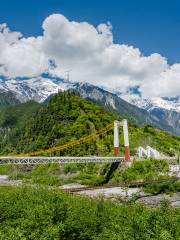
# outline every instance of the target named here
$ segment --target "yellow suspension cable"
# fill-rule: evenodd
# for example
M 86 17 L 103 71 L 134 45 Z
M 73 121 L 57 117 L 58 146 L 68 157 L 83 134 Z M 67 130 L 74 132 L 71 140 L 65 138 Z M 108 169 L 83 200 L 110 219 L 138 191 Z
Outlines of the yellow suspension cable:
M 55 146 L 48 149 L 33 151 L 28 153 L 24 153 L 16 155 L 16 156 L 20 156 L 24 157 L 27 156 L 36 156 L 46 154 L 52 153 L 57 151 L 61 151 L 68 148 L 76 146 L 89 141 L 94 140 L 100 136 L 100 135 L 104 135 L 107 132 L 113 129 L 114 125 L 112 122 L 111 124 L 107 126 L 99 131 L 93 134 L 86 136 L 82 137 L 78 140 L 72 141 L 65 144 L 59 146 Z

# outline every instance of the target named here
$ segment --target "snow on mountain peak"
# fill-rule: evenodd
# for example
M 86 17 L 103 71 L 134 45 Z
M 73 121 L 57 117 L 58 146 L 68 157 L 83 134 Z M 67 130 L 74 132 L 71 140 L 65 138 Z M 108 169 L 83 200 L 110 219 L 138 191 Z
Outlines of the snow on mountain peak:
M 33 99 L 34 100 L 40 102 L 44 101 L 50 94 L 58 92 L 59 88 L 62 92 L 64 90 L 63 88 L 49 79 L 41 77 L 37 77 L 39 78 L 33 78 L 25 80 L 18 80 L 14 79 L 4 80 L 0 80 L 0 87 L 1 91 L 9 91 L 14 92 L 17 96 L 22 102 Z
M 71 88 L 79 88 L 83 85 L 88 88 L 90 85 L 87 83 L 74 83 L 67 81 L 63 79 L 43 75 L 35 78 L 23 79 L 0 79 L 0 91 L 10 91 L 15 93 L 20 101 L 24 102 L 32 99 L 39 102 L 43 102 L 49 95 L 56 93 L 59 91 L 64 91 Z M 138 107 L 146 110 L 150 112 L 151 111 L 156 108 L 160 108 L 173 111 L 180 112 L 180 97 L 166 98 L 159 98 L 143 99 L 138 95 L 132 94 L 123 95 L 114 93 L 128 102 Z M 109 104 L 114 108 L 114 103 L 109 99 Z
M 174 98 L 173 99 L 169 98 L 162 98 L 158 97 L 149 99 L 144 99 L 139 96 L 133 97 L 135 96 L 122 96 L 123 99 L 140 108 L 144 109 L 148 111 L 152 111 L 153 109 L 158 108 L 167 109 L 165 110 L 180 112 L 180 97 Z

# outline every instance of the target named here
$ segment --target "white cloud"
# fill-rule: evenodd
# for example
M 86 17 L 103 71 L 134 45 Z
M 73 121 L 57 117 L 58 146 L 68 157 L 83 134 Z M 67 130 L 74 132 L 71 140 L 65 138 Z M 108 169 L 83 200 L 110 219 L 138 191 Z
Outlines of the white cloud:
M 86 22 L 78 22 L 70 21 L 62 15 L 58 14 L 53 14 L 46 18 L 43 24 L 43 35 L 38 37 L 23 38 L 21 33 L 15 32 L 11 32 L 5 24 L 0 25 L 0 75 L 4 75 L 12 78 L 21 76 L 34 77 L 46 71 L 53 75 L 63 77 L 66 70 L 72 69 L 71 81 L 87 82 L 110 89 L 126 93 L 130 87 L 139 86 L 143 96 L 148 97 L 171 96 L 180 95 L 180 64 L 169 65 L 166 58 L 157 53 L 152 54 L 149 56 L 143 56 L 139 49 L 123 44 L 113 44 L 112 27 L 110 23 L 100 25 L 96 27 Z M 51 68 L 49 63 L 50 59 L 56 62 L 56 68 Z
M 0 27 L 0 74 L 9 77 L 19 77 L 17 76 L 25 77 L 23 76 L 31 77 L 39 75 L 42 71 L 48 70 L 48 61 L 47 56 L 45 56 L 42 50 L 42 37 L 34 38 L 35 37 L 23 38 L 21 33 L 17 32 L 11 32 L 5 24 L 1 24 Z

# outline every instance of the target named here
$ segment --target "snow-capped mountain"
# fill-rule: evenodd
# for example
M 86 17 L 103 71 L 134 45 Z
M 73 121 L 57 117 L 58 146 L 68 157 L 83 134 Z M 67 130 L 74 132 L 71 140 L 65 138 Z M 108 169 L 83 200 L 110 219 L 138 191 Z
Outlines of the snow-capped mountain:
M 143 99 L 139 97 L 133 99 L 132 100 L 131 98 L 130 103 L 148 111 L 152 111 L 155 108 L 160 108 L 165 109 L 169 111 L 175 111 L 180 112 L 180 97 L 172 98 L 159 98 Z
M 119 113 L 123 117 L 127 117 L 135 122 L 135 123 L 144 125 L 149 124 L 168 131 L 175 134 L 180 135 L 180 112 L 172 110 L 167 110 L 160 105 L 155 107 L 152 103 L 147 104 L 147 102 L 141 105 L 136 105 L 132 102 L 129 103 L 117 95 L 98 87 L 88 84 L 82 84 L 78 83 L 74 84 L 74 88 L 85 98 L 91 99 L 104 106 L 109 107 Z
M 4 91 L 5 92 L 9 91 L 16 95 L 18 99 L 22 102 L 24 102 L 32 99 L 38 102 L 42 102 L 51 94 L 58 92 L 58 90 L 63 90 L 67 88 L 67 83 L 64 83 L 63 80 L 57 79 L 53 80 L 53 79 L 46 78 L 42 76 L 40 76 L 40 77 L 28 79 L 12 79 L 8 80 L 0 79 L 0 92 Z
M 118 97 L 117 93 L 110 92 L 98 87 L 85 83 L 75 83 L 67 81 L 62 79 L 49 76 L 45 75 L 45 74 L 36 78 L 26 79 L 19 78 L 17 79 L 6 79 L 0 78 L 0 92 L 11 92 L 18 99 L 23 102 L 30 100 L 34 100 L 38 102 L 42 102 L 50 96 L 59 91 L 63 91 L 69 89 L 75 89 L 80 93 L 82 97 L 91 99 L 96 102 L 104 106 L 112 109 L 117 111 L 120 115 L 124 116 L 128 116 L 135 122 L 139 124 L 150 124 L 169 131 L 180 135 L 180 97 L 174 98 L 163 98 L 165 99 L 158 98 L 148 99 L 134 98 L 122 99 L 120 94 Z
M 168 98 L 157 98 L 147 99 L 143 99 L 140 97 L 134 97 L 128 96 L 130 97 L 125 98 L 128 102 L 140 108 L 145 110 L 150 113 L 150 115 L 158 120 L 162 124 L 168 125 L 172 128 L 174 133 L 179 135 L 180 133 L 180 97 Z
M 11 92 L 7 91 L 1 91 L 0 89 L 0 109 L 4 108 L 5 107 L 15 105 L 20 103 L 19 99 L 16 97 L 16 95 Z

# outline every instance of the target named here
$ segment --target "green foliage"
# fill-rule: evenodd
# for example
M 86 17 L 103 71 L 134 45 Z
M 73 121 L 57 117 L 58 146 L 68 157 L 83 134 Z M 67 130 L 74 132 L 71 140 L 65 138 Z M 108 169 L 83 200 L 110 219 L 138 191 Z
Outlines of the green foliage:
M 87 164 L 66 164 L 62 165 L 56 164 L 47 164 L 36 166 L 25 166 L 21 165 L 17 166 L 13 166 L 8 165 L 4 166 L 0 166 L 0 174 L 5 174 L 9 175 L 9 178 L 13 180 L 21 180 L 25 183 L 35 184 L 49 186 L 58 186 L 69 183 L 80 183 L 86 185 L 91 185 L 95 186 L 104 184 L 106 179 L 107 174 L 110 168 L 110 164 L 100 164 L 91 163 Z M 167 175 L 168 170 L 169 166 L 168 162 L 164 160 L 146 159 L 147 160 L 135 161 L 133 162 L 132 166 L 128 168 L 122 165 L 122 166 L 118 168 L 112 177 L 111 182 L 116 183 L 131 185 L 136 182 L 147 181 L 147 184 L 143 188 L 145 192 L 154 193 L 171 193 L 180 191 L 180 182 L 173 180 L 174 178 Z M 161 182 L 149 183 L 152 181 L 159 181 Z
M 130 126 L 129 128 L 129 132 L 130 144 L 132 151 L 134 154 L 139 146 L 145 147 L 149 145 L 155 148 L 166 155 L 173 156 L 177 153 L 180 153 L 180 137 L 176 136 L 174 136 L 164 131 L 154 128 L 150 126 L 146 126 L 141 128 L 134 128 L 134 126 Z
M 0 130 L 1 128 L 0 137 L 0 150 L 1 154 L 5 154 L 8 152 L 12 152 L 14 147 L 17 143 L 18 138 L 20 135 L 23 128 L 26 124 L 33 116 L 38 110 L 41 106 L 41 105 L 33 101 L 29 101 L 29 102 L 18 104 L 14 106 L 9 106 L 0 110 Z
M 59 186 L 63 184 L 69 183 L 76 182 L 87 185 L 99 185 L 103 183 L 105 179 L 105 176 L 108 170 L 109 165 L 105 164 L 97 164 L 91 163 L 89 164 L 66 164 L 62 165 L 56 164 L 47 164 L 36 166 L 35 167 L 31 166 L 27 167 L 22 165 L 5 167 L 6 166 L 0 166 L 0 173 L 8 175 L 10 180 L 23 180 L 24 183 L 30 183 L 49 186 Z
M 14 151 L 30 151 L 40 149 L 45 149 L 55 145 L 59 145 L 78 139 L 83 136 L 95 133 L 99 130 L 106 126 L 113 121 L 113 116 L 105 111 L 101 108 L 96 105 L 84 100 L 76 94 L 68 92 L 64 92 L 56 95 L 50 100 L 50 102 L 39 110 L 35 117 L 28 122 L 23 130 L 23 133 L 19 136 L 19 140 L 14 147 Z M 89 155 L 108 154 L 109 150 L 109 137 L 107 137 L 107 144 L 106 141 L 106 135 L 104 141 L 97 140 L 78 146 L 78 147 L 65 150 L 63 152 L 59 152 L 53 153 L 56 155 Z M 99 147 L 98 142 L 101 146 Z
M 128 184 L 130 185 L 135 183 L 136 182 L 140 182 L 145 181 L 147 182 L 143 189 L 144 192 L 155 194 L 156 193 L 160 194 L 161 193 L 168 193 L 166 194 L 180 192 L 180 181 L 176 180 L 175 181 L 173 176 L 171 177 L 167 174 L 169 170 L 169 165 L 167 161 L 165 160 L 145 159 L 147 160 L 138 160 L 133 162 L 132 166 L 128 168 L 124 167 L 123 167 L 119 169 L 114 174 L 112 181 L 114 183 Z M 151 181 L 155 181 L 154 183 L 150 183 Z
M 166 176 L 169 169 L 169 165 L 167 161 L 165 160 L 145 159 L 147 160 L 140 160 L 134 161 L 131 167 L 127 168 L 120 169 L 118 172 L 116 172 L 113 180 L 115 181 L 113 182 L 130 183 L 135 181 L 156 180 L 162 178 L 163 178 Z M 164 174 L 165 176 L 162 175 Z
M 3 175 L 8 175 L 11 171 L 11 167 L 12 169 L 11 165 L 1 165 L 0 168 L 0 174 Z
M 16 239 L 21 240 L 25 239 L 29 240 L 33 239 L 46 240 L 44 239 L 53 240 L 57 239 L 68 240 L 117 240 L 132 240 L 136 239 L 153 240 L 160 239 L 164 240 L 169 239 L 178 240 L 180 235 L 179 227 L 180 215 L 180 209 L 175 209 L 169 208 L 168 204 L 165 202 L 159 207 L 149 209 L 139 204 L 116 204 L 113 202 L 100 200 L 96 200 L 79 197 L 70 196 L 54 190 L 37 189 L 27 188 L 14 188 L 0 187 L 0 239 L 5 240 L 9 240 Z
M 60 174 L 62 171 L 59 165 L 60 164 L 43 164 L 45 165 L 40 165 L 33 167 L 26 168 L 25 166 L 21 165 L 19 167 L 17 166 L 12 166 L 10 170 L 9 171 L 9 179 L 16 180 L 23 180 L 24 183 L 29 183 L 42 185 L 51 186 L 58 186 L 62 184 L 62 182 L 60 179 Z M 1 168 L 0 166 L 0 170 L 1 172 Z
M 147 184 L 143 189 L 145 192 L 154 194 L 155 193 L 164 193 L 168 194 L 173 193 L 180 192 L 180 181 L 176 181 L 174 182 L 170 181 L 166 181 L 166 182 L 159 183 Z
M 101 185 L 103 184 L 105 180 L 105 176 L 97 175 L 95 174 L 81 173 L 75 178 L 79 180 L 80 180 L 81 184 L 88 185 L 92 185 L 94 186 Z
M 31 118 L 33 114 L 37 112 L 39 109 L 41 105 L 33 101 L 28 101 L 30 102 L 22 103 L 18 104 L 14 106 L 10 106 L 0 111 L 0 126 L 3 127 L 7 127 L 12 128 L 10 127 L 14 126 L 17 128 L 22 128 L 26 122 L 30 118 Z
M 46 149 L 58 145 L 62 145 L 71 141 L 77 140 L 82 137 L 95 133 L 110 124 L 116 119 L 120 120 L 122 116 L 118 116 L 117 113 L 112 114 L 106 111 L 101 107 L 89 101 L 83 99 L 75 93 L 69 91 L 57 94 L 45 105 L 38 104 L 32 101 L 27 103 L 9 107 L 1 111 L 0 112 L 0 126 L 1 130 L 0 139 L 0 155 L 14 154 L 24 152 L 28 152 L 40 149 Z M 135 155 L 139 146 L 145 146 L 149 145 L 168 155 L 172 156 L 180 152 L 180 137 L 173 136 L 168 133 L 152 127 L 148 125 L 144 127 L 138 127 L 130 122 L 129 125 L 129 129 L 130 147 L 131 155 Z M 60 152 L 53 152 L 52 156 L 56 155 L 87 156 L 92 155 L 109 156 L 113 156 L 113 131 L 110 132 L 92 141 L 73 147 L 64 150 Z M 120 127 L 120 137 L 121 153 L 124 154 L 124 143 L 122 130 Z
M 65 164 L 63 170 L 63 172 L 67 174 L 68 173 L 74 173 L 78 171 L 78 167 L 77 164 L 69 163 L 71 164 Z

